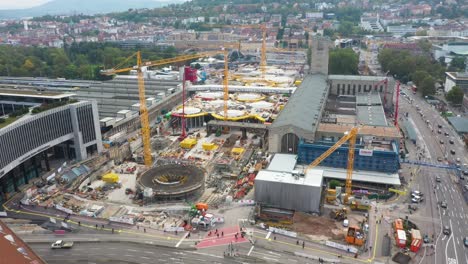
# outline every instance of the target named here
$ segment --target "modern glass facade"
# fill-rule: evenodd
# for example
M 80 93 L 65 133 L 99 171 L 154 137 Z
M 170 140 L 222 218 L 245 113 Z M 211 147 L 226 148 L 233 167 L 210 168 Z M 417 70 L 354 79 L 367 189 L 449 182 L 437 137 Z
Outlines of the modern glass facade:
M 375 150 L 372 152 L 372 156 L 364 156 L 359 154 L 359 147 L 356 147 L 354 167 L 355 170 L 377 171 L 379 172 L 396 173 L 399 168 L 399 159 L 397 151 L 385 151 Z M 309 164 L 330 148 L 330 145 L 327 145 L 318 143 L 308 143 L 300 142 L 298 148 L 298 163 Z M 320 163 L 322 164 L 320 165 L 337 168 L 347 168 L 348 147 L 344 146 L 339 148 L 328 157 Z M 395 145 L 393 143 L 393 149 L 397 149 Z

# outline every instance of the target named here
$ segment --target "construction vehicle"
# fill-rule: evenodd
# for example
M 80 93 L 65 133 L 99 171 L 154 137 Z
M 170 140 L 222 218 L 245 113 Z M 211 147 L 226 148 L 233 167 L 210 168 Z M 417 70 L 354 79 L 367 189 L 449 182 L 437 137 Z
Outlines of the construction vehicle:
M 330 217 L 336 220 L 337 221 L 342 221 L 347 218 L 347 210 L 346 208 L 342 208 L 340 209 L 334 210 L 331 212 L 330 213 Z
M 352 194 L 352 176 L 354 164 L 355 145 L 356 139 L 357 134 L 359 129 L 357 127 L 353 127 L 349 132 L 345 132 L 345 136 L 344 136 L 331 147 L 311 163 L 308 166 L 304 171 L 304 175 L 306 175 L 308 170 L 312 169 L 318 165 L 326 158 L 347 141 L 349 140 L 348 148 L 349 148 L 348 154 L 347 167 L 347 174 L 345 188 L 346 190 L 344 199 L 344 203 L 347 203 L 349 198 Z
M 352 226 L 354 227 L 349 227 L 347 231 L 346 237 L 345 239 L 347 243 L 359 246 L 361 246 L 364 244 L 365 240 L 365 236 L 364 234 L 359 227 L 358 227 Z
M 111 69 L 103 70 L 102 69 L 101 74 L 106 75 L 114 75 L 118 73 L 127 72 L 133 70 L 137 70 L 139 96 L 141 128 L 142 133 L 144 164 L 147 166 L 151 166 L 153 162 L 152 159 L 150 139 L 150 128 L 147 108 L 146 103 L 145 89 L 143 73 L 143 68 L 156 66 L 160 66 L 173 63 L 186 61 L 194 59 L 216 55 L 221 53 L 225 53 L 225 75 L 227 79 L 227 51 L 206 52 L 180 56 L 172 58 L 146 62 L 142 62 L 141 53 L 142 52 L 138 51 L 116 66 Z M 136 57 L 137 65 L 130 67 L 125 67 L 133 57 Z M 225 95 L 225 107 L 224 114 L 226 119 L 227 113 L 227 100 Z M 225 93 L 227 92 L 227 81 L 225 83 Z M 186 122 L 182 122 L 183 126 Z
M 371 209 L 371 205 L 362 203 L 358 201 L 355 200 L 351 202 L 350 206 L 351 210 L 362 211 L 369 211 Z

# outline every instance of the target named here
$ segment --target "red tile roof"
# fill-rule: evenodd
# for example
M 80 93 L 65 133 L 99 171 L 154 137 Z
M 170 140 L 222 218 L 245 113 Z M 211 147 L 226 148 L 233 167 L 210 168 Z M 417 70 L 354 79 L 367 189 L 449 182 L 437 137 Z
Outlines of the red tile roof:
M 39 256 L 34 253 L 30 247 L 17 236 L 14 233 L 4 222 L 0 221 L 0 264 L 47 264 Z

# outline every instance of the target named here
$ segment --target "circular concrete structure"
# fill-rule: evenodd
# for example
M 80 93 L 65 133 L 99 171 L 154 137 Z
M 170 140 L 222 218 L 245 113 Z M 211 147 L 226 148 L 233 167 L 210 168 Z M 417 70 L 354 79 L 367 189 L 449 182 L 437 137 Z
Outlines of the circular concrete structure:
M 195 194 L 204 187 L 204 183 L 205 171 L 196 166 L 180 164 L 170 164 L 156 167 L 149 170 L 142 175 L 139 180 L 139 183 L 143 189 L 150 188 L 153 190 L 154 197 L 156 200 L 183 199 Z
M 194 107 L 185 107 L 185 110 L 184 108 L 185 115 L 191 115 L 201 113 L 201 109 Z M 180 108 L 176 111 L 176 113 L 181 115 L 183 110 L 184 109 Z

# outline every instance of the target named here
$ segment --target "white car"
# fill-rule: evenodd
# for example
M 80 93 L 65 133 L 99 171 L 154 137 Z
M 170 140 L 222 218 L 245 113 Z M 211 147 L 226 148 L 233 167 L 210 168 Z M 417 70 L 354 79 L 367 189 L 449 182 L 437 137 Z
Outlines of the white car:
M 52 250 L 53 249 L 70 248 L 72 247 L 74 243 L 70 241 L 66 242 L 68 241 L 59 240 L 55 242 L 51 245 Z
M 344 227 L 348 227 L 349 225 L 349 220 L 348 219 L 344 219 L 343 224 Z

